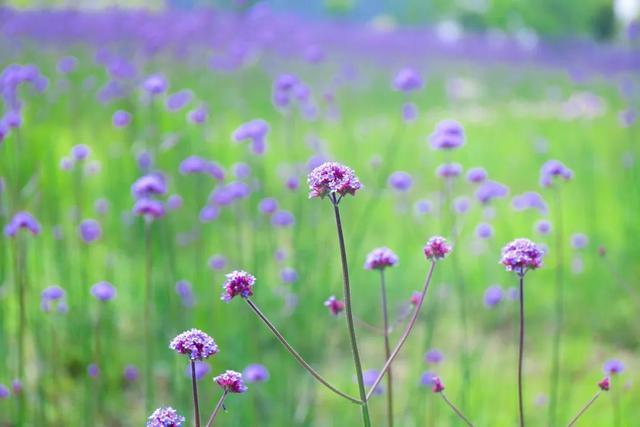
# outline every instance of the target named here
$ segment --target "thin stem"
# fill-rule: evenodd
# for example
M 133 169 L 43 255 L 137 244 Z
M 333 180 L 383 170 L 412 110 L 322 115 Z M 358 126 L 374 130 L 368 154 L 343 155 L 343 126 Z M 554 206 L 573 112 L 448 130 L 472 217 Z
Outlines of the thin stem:
M 20 244 L 20 236 L 15 236 L 14 249 L 14 272 L 18 303 L 19 307 L 18 318 L 18 349 L 17 372 L 17 378 L 24 383 L 24 354 L 25 342 L 26 320 L 25 293 L 24 266 L 22 248 Z M 18 425 L 24 421 L 26 413 L 24 390 L 18 394 Z
M 572 427 L 578 420 L 590 407 L 599 397 L 601 394 L 601 390 L 599 390 L 587 403 L 572 419 L 568 424 L 567 427 Z
M 551 367 L 550 390 L 549 415 L 549 425 L 552 427 L 556 424 L 557 412 L 560 365 L 561 335 L 563 325 L 564 313 L 564 288 L 563 269 L 564 265 L 563 248 L 564 243 L 562 203 L 560 188 L 554 188 L 556 211 L 555 221 L 556 225 L 556 239 L 555 241 L 557 262 L 555 276 L 556 295 L 555 296 L 555 325 L 553 339 Z
M 145 400 L 147 412 L 150 412 L 153 399 L 153 394 L 152 377 L 153 373 L 152 364 L 152 351 L 151 347 L 153 343 L 151 336 L 151 319 L 152 287 L 152 267 L 151 222 L 145 218 L 144 238 L 145 242 L 145 281 L 144 304 L 144 330 L 145 352 Z
M 401 337 L 400 338 L 398 343 L 386 362 L 370 389 L 366 396 L 366 400 L 370 399 L 378 385 L 390 367 L 393 361 L 397 356 L 402 348 L 414 326 L 417 319 L 431 281 L 436 262 L 433 261 L 429 269 L 421 295 L 420 299 L 415 308 L 415 310 Z
M 313 377 L 330 390 L 340 396 L 356 404 L 361 404 L 363 402 L 339 390 L 332 385 L 325 379 L 312 367 L 306 362 L 303 358 L 287 341 L 284 337 L 270 321 L 262 311 L 258 308 L 254 302 L 247 298 L 245 300 L 257 316 L 264 322 L 267 327 L 301 366 L 309 372 Z
M 354 321 L 359 325 L 375 334 L 384 335 L 384 331 L 383 329 L 369 323 L 358 317 L 354 315 Z
M 219 411 L 222 407 L 225 399 L 227 397 L 228 393 L 229 392 L 225 391 L 224 392 L 218 401 L 215 408 L 207 422 L 206 427 L 208 427 L 212 426 Z
M 200 416 L 197 385 L 196 372 L 195 361 L 191 359 L 192 388 L 193 393 L 194 411 L 195 421 L 196 427 L 200 427 Z
M 519 275 L 519 294 L 520 316 L 519 343 L 518 375 L 518 390 L 519 412 L 519 423 L 520 427 L 524 427 L 525 423 L 524 419 L 523 398 L 522 373 L 523 364 L 524 344 L 525 327 L 524 318 L 524 274 Z
M 381 298 L 382 302 L 383 319 L 384 325 L 384 336 L 385 356 L 385 360 L 389 360 L 391 352 L 389 338 L 389 332 L 388 309 L 384 271 L 382 268 L 380 272 Z M 392 369 L 390 365 L 388 372 L 387 379 L 387 408 L 388 426 L 393 427 L 393 392 Z
M 442 398 L 446 403 L 455 413 L 467 426 L 472 427 L 473 427 L 473 425 L 456 406 L 448 399 L 444 393 L 445 392 L 440 392 L 437 394 L 440 394 Z
M 342 267 L 345 308 L 347 323 L 358 385 L 360 399 L 363 403 L 361 408 L 364 427 L 371 427 L 371 422 L 367 402 L 366 394 L 359 352 L 353 318 L 351 299 L 351 292 L 349 278 L 347 258 L 343 232 L 338 204 L 334 198 L 333 204 L 339 243 Z

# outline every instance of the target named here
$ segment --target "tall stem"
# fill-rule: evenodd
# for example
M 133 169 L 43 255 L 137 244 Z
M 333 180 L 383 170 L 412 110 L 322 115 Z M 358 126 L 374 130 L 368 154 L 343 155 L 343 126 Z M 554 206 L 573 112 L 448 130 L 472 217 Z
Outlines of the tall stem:
M 381 294 L 383 315 L 384 331 L 385 360 L 389 360 L 391 353 L 389 335 L 390 331 L 388 317 L 388 308 L 384 270 L 380 269 L 380 274 Z M 387 375 L 387 408 L 388 426 L 393 427 L 393 392 L 392 369 L 390 365 Z
M 206 425 L 206 427 L 211 427 L 216 418 L 219 411 L 222 407 L 225 399 L 228 393 L 229 392 L 225 391 L 218 401 L 215 408 L 210 417 Z
M 445 392 L 439 392 L 442 398 L 446 403 L 454 412 L 467 426 L 472 427 L 473 427 L 473 425 L 456 406 L 448 399 L 444 393 Z
M 145 395 L 146 411 L 150 413 L 153 399 L 153 384 L 152 377 L 153 373 L 152 364 L 152 349 L 153 341 L 151 335 L 151 314 L 152 292 L 152 262 L 151 227 L 151 221 L 145 218 L 144 236 L 145 242 L 145 281 L 144 304 L 144 330 L 145 352 Z
M 306 362 L 303 358 L 288 342 L 260 309 L 256 305 L 253 301 L 247 298 L 246 300 L 247 303 L 258 317 L 264 322 L 267 327 L 301 366 L 309 372 L 313 377 L 330 390 L 340 396 L 356 404 L 360 404 L 363 402 L 339 390 L 332 385 L 325 379 L 312 367 Z
M 195 421 L 196 427 L 200 427 L 200 416 L 198 396 L 197 383 L 196 374 L 195 361 L 191 360 L 192 388 L 193 393 L 194 411 Z
M 27 274 L 24 271 L 24 255 L 21 244 L 19 235 L 16 235 L 14 243 L 14 268 L 15 282 L 19 309 L 18 314 L 18 346 L 17 369 L 17 377 L 23 384 L 25 383 L 24 374 L 24 356 L 26 324 L 25 286 L 24 276 Z M 23 389 L 18 396 L 18 424 L 22 423 L 25 418 L 25 393 Z
M 559 188 L 554 188 L 556 211 L 555 225 L 556 229 L 556 260 L 555 285 L 556 289 L 555 302 L 555 324 L 552 347 L 551 373 L 550 384 L 549 421 L 549 427 L 556 425 L 559 381 L 560 365 L 561 335 L 564 318 L 564 289 L 563 270 L 564 266 L 563 247 L 563 227 L 562 202 Z
M 416 306 L 412 316 L 403 333 L 398 343 L 375 380 L 366 396 L 366 400 L 370 399 L 373 394 L 375 389 L 389 369 L 394 359 L 396 358 L 411 332 L 417 319 L 430 283 L 436 263 L 434 260 L 431 264 L 421 295 L 420 299 Z
M 524 427 L 525 423 L 524 419 L 523 398 L 522 372 L 523 366 L 524 342 L 525 329 L 524 316 L 524 273 L 519 275 L 519 294 L 520 316 L 519 341 L 518 377 L 518 391 L 519 413 L 519 423 L 520 427 Z
M 578 420 L 590 407 L 599 397 L 601 393 L 600 389 L 587 403 L 576 415 L 569 423 L 566 427 L 572 427 Z
M 333 204 L 339 243 L 343 277 L 343 283 L 347 324 L 352 351 L 359 391 L 360 399 L 363 403 L 361 408 L 364 427 L 371 427 L 371 422 L 368 407 L 362 369 L 353 319 L 351 299 L 351 293 L 345 244 L 339 209 L 337 202 L 334 198 Z

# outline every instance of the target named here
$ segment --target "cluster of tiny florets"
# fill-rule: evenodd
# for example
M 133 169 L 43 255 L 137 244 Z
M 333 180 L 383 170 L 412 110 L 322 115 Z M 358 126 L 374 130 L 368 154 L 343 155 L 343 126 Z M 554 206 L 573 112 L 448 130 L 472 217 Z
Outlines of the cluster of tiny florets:
M 245 299 L 253 295 L 253 286 L 256 280 L 254 276 L 244 271 L 234 271 L 226 275 L 227 280 L 223 285 L 223 292 L 221 298 L 222 301 L 228 302 L 236 296 L 240 296 Z
M 522 276 L 529 270 L 533 270 L 542 266 L 542 259 L 544 254 L 540 247 L 529 239 L 520 238 L 514 240 L 505 246 L 502 251 L 502 257 L 500 263 L 504 265 L 507 271 L 513 271 Z
M 434 261 L 439 259 L 443 259 L 447 254 L 451 252 L 452 248 L 446 241 L 443 237 L 435 236 L 430 239 L 424 247 L 423 251 L 427 259 Z
M 239 372 L 228 370 L 222 374 L 214 378 L 214 380 L 225 392 L 236 393 L 244 393 L 247 389 L 243 381 L 242 376 Z
M 398 262 L 398 258 L 396 254 L 390 249 L 386 247 L 381 247 L 375 249 L 368 254 L 363 268 L 371 270 L 376 269 L 382 270 L 387 267 L 395 266 Z
M 308 176 L 308 182 L 310 190 L 309 198 L 319 197 L 323 198 L 328 195 L 333 198 L 337 195 L 341 197 L 349 194 L 354 195 L 362 186 L 359 180 L 352 169 L 339 163 L 331 162 L 326 162 L 312 170 Z
M 148 427 L 181 427 L 185 421 L 184 417 L 178 414 L 176 410 L 170 407 L 163 408 L 159 408 L 154 411 L 148 419 L 146 425 Z
M 218 347 L 212 337 L 197 329 L 191 329 L 180 334 L 172 340 L 169 346 L 172 349 L 181 354 L 187 355 L 192 360 L 202 360 L 214 355 L 219 351 Z

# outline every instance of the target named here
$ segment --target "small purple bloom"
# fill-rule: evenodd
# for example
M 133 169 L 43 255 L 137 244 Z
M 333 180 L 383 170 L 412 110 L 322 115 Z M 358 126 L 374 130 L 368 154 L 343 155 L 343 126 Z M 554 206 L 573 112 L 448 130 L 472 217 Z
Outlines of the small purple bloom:
M 143 84 L 144 89 L 151 95 L 158 95 L 166 91 L 168 86 L 166 79 L 162 75 L 158 74 L 154 74 L 147 77 Z
M 249 178 L 249 177 L 251 173 L 251 168 L 248 164 L 243 162 L 241 162 L 234 164 L 232 168 L 234 175 L 237 179 L 244 179 Z
M 490 224 L 486 223 L 481 223 L 476 227 L 475 232 L 477 237 L 481 239 L 488 239 L 492 237 L 494 232 L 493 228 Z
M 134 382 L 138 380 L 139 376 L 139 372 L 136 366 L 130 364 L 125 367 L 123 373 L 123 378 L 128 382 Z
M 12 380 L 11 385 L 11 389 L 14 395 L 17 395 L 21 393 L 22 391 L 22 384 L 21 380 L 16 378 L 17 379 Z
M 452 250 L 451 246 L 447 244 L 446 239 L 440 236 L 435 236 L 430 238 L 426 245 L 424 246 L 423 251 L 426 258 L 432 261 L 435 261 L 439 259 L 444 259 Z
M 417 119 L 418 115 L 418 107 L 413 103 L 405 103 L 402 108 L 402 116 L 404 121 L 407 122 L 411 122 Z
M 238 271 L 236 270 L 226 275 L 227 279 L 223 285 L 224 290 L 220 300 L 227 302 L 229 302 L 236 296 L 246 299 L 253 295 L 253 287 L 256 280 L 254 276 L 244 271 Z
M 188 308 L 192 307 L 194 302 L 191 284 L 185 280 L 179 280 L 175 286 L 175 290 L 181 299 L 183 306 Z
M 244 384 L 242 378 L 242 374 L 231 370 L 227 370 L 222 374 L 214 378 L 214 380 L 225 392 L 234 393 L 243 393 L 247 391 L 247 388 Z
M 88 364 L 87 371 L 88 375 L 93 378 L 97 378 L 100 374 L 100 369 L 97 364 L 93 363 L 89 365 Z
M 352 169 L 339 163 L 331 162 L 327 162 L 319 166 L 309 173 L 308 178 L 308 182 L 310 189 L 309 198 L 319 197 L 323 198 L 328 195 L 337 202 L 339 199 L 348 194 L 354 195 L 362 186 L 360 182 Z
M 502 257 L 500 263 L 504 265 L 507 271 L 513 271 L 517 273 L 521 276 L 525 275 L 527 271 L 536 269 L 542 266 L 542 262 L 543 252 L 540 247 L 530 240 L 524 238 L 520 238 L 514 240 L 506 245 L 502 251 Z
M 165 181 L 162 175 L 153 173 L 141 177 L 135 181 L 131 188 L 133 196 L 136 198 L 142 198 L 154 195 L 162 195 L 166 193 L 167 189 Z
M 467 173 L 467 180 L 472 183 L 480 183 L 486 180 L 488 176 L 488 175 L 485 169 L 480 167 L 475 167 L 470 169 L 469 169 Z
M 407 191 L 411 188 L 413 183 L 411 175 L 402 171 L 398 171 L 391 174 L 388 180 L 388 183 L 390 187 L 396 190 L 403 192 Z
M 425 371 L 421 376 L 420 380 L 420 384 L 423 386 L 428 387 L 432 387 L 434 384 L 433 379 L 436 375 L 432 372 L 430 371 Z
M 71 151 L 71 155 L 75 162 L 84 160 L 89 156 L 90 152 L 89 148 L 87 145 L 83 144 L 79 144 L 72 147 Z
M 112 118 L 112 122 L 114 127 L 119 128 L 123 128 L 127 126 L 131 123 L 131 115 L 129 112 L 122 110 L 118 110 L 113 114 Z
M 288 227 L 294 224 L 295 218 L 291 212 L 283 210 L 279 210 L 273 214 L 271 220 L 271 224 L 275 227 L 282 227 L 280 228 Z
M 68 74 L 75 70 L 77 65 L 77 59 L 72 56 L 66 56 L 59 60 L 57 65 L 57 69 L 60 74 Z
M 376 380 L 379 375 L 379 371 L 374 369 L 370 369 L 372 370 L 367 370 L 363 372 L 363 382 L 366 387 L 372 387 Z M 379 395 L 383 394 L 384 390 L 381 384 L 378 384 L 374 390 L 372 395 Z
M 502 301 L 503 297 L 503 292 L 502 288 L 498 285 L 493 285 L 488 287 L 485 291 L 484 296 L 484 303 L 486 307 L 491 308 L 495 307 Z
M 428 214 L 432 212 L 432 205 L 431 201 L 424 199 L 415 202 L 414 207 L 415 213 L 419 215 L 424 215 Z
M 467 213 L 471 205 L 471 201 L 468 197 L 464 196 L 459 196 L 454 199 L 453 204 L 454 211 L 458 214 L 463 214 Z
M 441 363 L 444 359 L 444 356 L 442 352 L 436 349 L 430 349 L 425 355 L 425 361 L 430 364 L 437 364 Z
M 455 178 L 459 176 L 462 172 L 462 166 L 458 163 L 449 163 L 443 164 L 437 167 L 436 171 L 436 175 L 442 178 Z
M 94 208 L 97 214 L 102 215 L 106 214 L 109 210 L 109 201 L 104 198 L 100 198 L 96 200 L 94 204 Z
M 188 122 L 195 124 L 202 124 L 207 121 L 208 115 L 208 111 L 205 106 L 201 106 L 191 111 L 187 114 Z
M 336 316 L 340 314 L 344 309 L 345 305 L 343 301 L 339 300 L 334 296 L 332 294 L 324 303 L 324 305 L 329 308 L 330 311 L 332 315 Z
M 105 302 L 110 300 L 114 298 L 117 294 L 117 292 L 113 285 L 106 281 L 102 281 L 92 286 L 91 293 L 94 297 L 100 301 Z
M 180 195 L 176 194 L 173 194 L 168 197 L 166 204 L 168 210 L 173 211 L 177 210 L 181 208 L 183 204 L 183 199 Z
M 432 380 L 433 383 L 432 390 L 435 393 L 441 393 L 445 388 L 444 384 L 438 376 L 434 376 Z
M 34 236 L 39 234 L 41 230 L 40 224 L 37 221 L 30 213 L 25 211 L 22 211 L 15 214 L 11 220 L 5 227 L 4 232 L 6 236 L 10 237 L 14 237 L 21 229 L 29 231 Z
M 588 238 L 585 234 L 581 233 L 576 233 L 571 236 L 571 244 L 574 249 L 581 249 L 587 246 L 588 242 Z
M 429 137 L 432 148 L 438 150 L 450 150 L 458 148 L 464 145 L 465 141 L 465 135 L 464 130 L 461 124 L 453 120 L 443 120 L 437 124 L 435 130 Z
M 625 369 L 624 363 L 618 359 L 610 359 L 604 363 L 603 368 L 604 373 L 608 375 L 617 375 L 622 373 Z
M 133 213 L 140 216 L 144 216 L 151 219 L 156 219 L 161 217 L 165 215 L 165 210 L 163 205 L 160 201 L 148 198 L 139 198 L 136 202 L 133 208 Z
M 609 378 L 608 376 L 604 378 L 597 384 L 600 389 L 604 391 L 609 391 L 610 389 L 611 384 L 610 377 Z
M 8 387 L 3 384 L 0 384 L 0 400 L 4 400 L 8 398 L 10 395 L 10 391 Z
M 258 364 L 252 364 L 247 366 L 243 372 L 243 376 L 248 383 L 253 383 L 264 382 L 269 379 L 269 373 L 267 369 L 264 365 Z
M 557 160 L 548 160 L 542 167 L 540 171 L 540 185 L 544 187 L 548 187 L 552 186 L 554 178 L 560 178 L 566 181 L 572 180 L 573 175 L 573 171 L 565 166 L 563 163 Z
M 418 90 L 422 88 L 423 84 L 422 79 L 416 70 L 412 68 L 404 68 L 397 73 L 393 80 L 393 88 L 398 91 L 405 92 L 410 92 Z
M 496 198 L 502 198 L 507 196 L 509 192 L 509 188 L 504 185 L 495 181 L 488 180 L 480 184 L 475 193 L 475 195 L 478 201 L 483 204 L 487 204 Z
M 285 183 L 286 188 L 292 191 L 294 191 L 298 189 L 300 184 L 299 182 L 299 178 L 295 176 L 291 176 L 289 177 L 288 177 Z
M 298 279 L 298 275 L 296 270 L 290 267 L 286 267 L 281 270 L 280 275 L 281 279 L 283 282 L 288 284 L 293 283 Z
M 514 196 L 512 200 L 512 205 L 514 209 L 518 211 L 522 211 L 528 209 L 536 209 L 542 214 L 546 214 L 547 210 L 547 205 L 542 197 L 539 193 L 533 192 L 526 192 L 521 195 Z
M 192 100 L 193 96 L 193 92 L 189 90 L 181 90 L 168 96 L 166 103 L 166 109 L 171 112 L 176 112 L 180 110 L 186 106 Z
M 165 407 L 156 409 L 149 417 L 146 424 L 146 427 L 182 427 L 185 422 L 185 418 L 177 413 L 177 411 L 170 407 Z
M 276 199 L 274 198 L 268 197 L 270 198 L 265 198 L 260 201 L 259 204 L 259 210 L 264 214 L 268 214 L 268 215 L 272 214 L 277 211 L 278 207 L 278 203 Z
M 259 155 L 264 154 L 265 148 L 265 140 L 270 128 L 267 122 L 261 119 L 254 119 L 239 126 L 232 134 L 232 138 L 237 142 L 248 140 L 252 142 L 252 150 L 254 153 Z
M 383 270 L 387 267 L 392 267 L 398 264 L 398 258 L 396 254 L 390 249 L 386 247 L 381 247 L 375 249 L 368 254 L 365 261 L 364 268 L 370 270 L 376 269 L 379 270 Z
M 49 301 L 56 301 L 62 299 L 65 295 L 65 290 L 55 284 L 44 289 L 41 294 L 41 299 Z
M 91 243 L 99 239 L 102 234 L 102 230 L 99 222 L 95 220 L 91 219 L 85 219 L 79 226 L 79 234 L 82 239 L 85 243 Z
M 186 355 L 192 360 L 202 360 L 214 355 L 219 351 L 218 347 L 213 339 L 205 333 L 197 329 L 191 329 L 180 334 L 173 339 L 169 344 L 169 348 L 181 354 Z
M 189 156 L 180 163 L 179 170 L 182 175 L 193 174 L 207 174 L 218 180 L 223 180 L 225 176 L 224 171 L 221 166 L 214 162 L 210 161 L 198 156 Z
M 551 223 L 547 220 L 542 219 L 536 222 L 535 226 L 535 230 L 540 234 L 545 235 L 549 234 L 551 230 Z
M 213 205 L 206 205 L 200 210 L 199 215 L 199 221 L 203 223 L 207 223 L 212 221 L 218 218 L 220 214 L 220 207 Z
M 206 362 L 198 360 L 194 362 L 195 366 L 195 377 L 198 381 L 202 379 L 207 375 L 208 375 L 211 369 L 210 365 Z M 185 375 L 191 379 L 192 374 L 190 362 L 185 368 Z
M 208 263 L 209 267 L 215 270 L 221 270 L 225 268 L 228 262 L 226 257 L 220 254 L 217 254 L 210 257 Z

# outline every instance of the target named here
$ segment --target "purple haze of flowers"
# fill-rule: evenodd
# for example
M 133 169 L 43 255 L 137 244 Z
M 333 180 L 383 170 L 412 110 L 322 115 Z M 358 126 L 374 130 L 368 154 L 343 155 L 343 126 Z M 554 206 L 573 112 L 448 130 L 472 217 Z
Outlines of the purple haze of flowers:
M 270 128 L 267 122 L 261 119 L 254 119 L 241 125 L 233 132 L 232 137 L 236 142 L 240 142 L 248 140 L 252 142 L 252 150 L 254 153 L 259 155 L 264 154 L 266 146 L 265 145 L 265 140 Z
M 181 208 L 183 204 L 183 199 L 180 195 L 176 194 L 173 194 L 168 197 L 166 204 L 168 210 L 173 211 L 177 210 Z
M 345 305 L 343 301 L 339 300 L 334 296 L 332 295 L 324 302 L 324 306 L 328 307 L 329 310 L 332 315 L 336 316 L 340 314 L 344 309 Z
M 432 205 L 431 201 L 424 199 L 415 202 L 414 207 L 415 213 L 419 215 L 424 215 L 428 214 L 432 212 Z
M 396 74 L 393 80 L 392 85 L 395 90 L 403 92 L 410 92 L 419 90 L 423 87 L 423 83 L 422 79 L 419 74 L 415 69 L 407 67 L 401 70 Z
M 588 238 L 585 234 L 581 233 L 576 233 L 571 236 L 571 246 L 575 249 L 581 249 L 587 246 L 588 242 Z
M 425 353 L 425 359 L 426 363 L 433 364 L 437 364 L 441 363 L 444 359 L 444 356 L 442 352 L 436 349 L 431 349 Z
M 220 213 L 220 207 L 213 205 L 206 205 L 200 210 L 198 218 L 201 223 L 207 223 L 213 221 L 219 217 Z
M 278 203 L 276 199 L 274 198 L 269 197 L 262 199 L 259 203 L 259 209 L 261 213 L 269 215 L 272 214 L 277 211 L 278 207 Z
M 467 173 L 467 180 L 471 183 L 480 183 L 486 180 L 488 176 L 488 175 L 485 169 L 481 167 L 475 167 L 470 169 L 469 169 Z
M 173 339 L 169 344 L 169 348 L 180 354 L 187 355 L 191 361 L 206 359 L 216 354 L 219 350 L 214 340 L 210 336 L 198 329 L 191 329 L 180 334 Z
M 546 235 L 550 233 L 551 229 L 551 223 L 547 220 L 542 219 L 544 220 L 538 220 L 535 225 L 535 229 L 538 233 L 542 235 Z
M 604 363 L 603 368 L 604 373 L 608 375 L 615 375 L 620 374 L 624 371 L 625 367 L 622 361 L 618 359 L 610 359 Z
M 434 236 L 428 240 L 427 244 L 424 246 L 423 251 L 426 258 L 432 261 L 443 259 L 451 252 L 452 248 L 446 241 L 447 240 L 440 236 Z
M 392 267 L 398 264 L 398 258 L 396 254 L 390 249 L 386 247 L 381 247 L 373 250 L 367 256 L 364 264 L 364 268 L 370 270 L 383 270 L 387 267 Z
M 488 180 L 479 185 L 475 193 L 475 196 L 478 201 L 483 204 L 487 204 L 491 202 L 494 198 L 503 198 L 507 196 L 509 192 L 508 187 L 502 184 L 495 181 Z
M 274 227 L 285 228 L 290 226 L 295 223 L 295 217 L 291 212 L 283 210 L 279 210 L 273 214 L 271 218 L 271 223 Z
M 0 400 L 4 400 L 8 398 L 10 395 L 10 391 L 8 387 L 3 384 L 0 384 Z
M 39 234 L 41 230 L 40 224 L 38 222 L 30 213 L 25 211 L 22 211 L 15 214 L 9 223 L 5 226 L 4 231 L 5 235 L 9 237 L 13 237 L 17 235 L 18 231 L 22 229 L 30 232 L 34 236 Z
M 202 379 L 207 375 L 208 375 L 211 369 L 210 365 L 206 362 L 202 361 L 195 361 L 195 377 L 198 381 Z M 185 375 L 190 379 L 192 375 L 191 368 L 191 364 L 189 363 L 185 368 Z
M 456 121 L 447 119 L 438 123 L 433 133 L 429 137 L 432 148 L 438 150 L 449 150 L 456 149 L 464 145 L 465 141 L 465 134 L 462 125 Z
M 236 178 L 241 180 L 244 179 L 249 178 L 251 174 L 251 168 L 247 163 L 243 162 L 239 162 L 235 164 L 234 164 L 232 168 L 233 169 L 233 173 Z
M 166 109 L 171 112 L 176 112 L 180 110 L 190 103 L 193 97 L 193 92 L 187 89 L 181 90 L 170 95 L 168 97 L 166 101 Z
M 68 74 L 72 72 L 76 69 L 77 63 L 77 59 L 72 56 L 66 56 L 59 60 L 57 65 L 57 69 L 60 74 Z
M 143 87 L 149 94 L 154 95 L 158 95 L 166 91 L 168 86 L 167 79 L 166 81 L 165 77 L 159 74 L 154 74 L 147 77 L 143 83 Z
M 244 383 L 242 378 L 242 374 L 238 372 L 230 370 L 227 370 L 222 374 L 214 378 L 214 380 L 225 392 L 234 393 L 243 393 L 247 391 L 247 388 Z
M 484 303 L 487 308 L 492 308 L 498 305 L 503 299 L 503 292 L 502 288 L 498 285 L 493 285 L 488 287 L 485 291 L 484 296 Z
M 348 167 L 335 162 L 326 162 L 311 171 L 308 176 L 308 182 L 310 190 L 309 198 L 319 197 L 323 198 L 328 195 L 333 199 L 334 197 L 338 201 L 343 197 L 348 194 L 354 195 L 362 186 L 354 171 Z
M 162 195 L 166 193 L 167 189 L 164 178 L 160 174 L 152 173 L 141 177 L 135 181 L 131 188 L 133 196 L 136 198 L 142 198 L 154 195 Z
M 293 283 L 298 279 L 298 274 L 296 270 L 290 267 L 286 267 L 281 270 L 280 275 L 281 279 L 283 282 L 288 284 Z
M 215 270 L 221 270 L 225 268 L 228 262 L 226 257 L 220 254 L 216 254 L 214 255 L 213 255 L 209 258 L 208 263 L 209 267 Z
M 136 366 L 129 364 L 124 368 L 123 373 L 123 378 L 128 382 L 134 382 L 138 380 L 139 376 L 139 372 Z
M 119 128 L 123 128 L 127 126 L 131 123 L 131 115 L 129 112 L 122 110 L 118 110 L 113 114 L 112 118 L 112 122 L 114 127 Z
M 490 224 L 486 223 L 481 223 L 476 227 L 475 232 L 476 236 L 481 239 L 488 239 L 492 237 L 494 232 L 493 228 Z
M 149 417 L 146 424 L 146 427 L 182 427 L 185 422 L 185 417 L 178 414 L 176 410 L 170 407 L 163 407 L 155 410 Z
M 543 252 L 538 245 L 528 239 L 522 238 L 514 240 L 506 245 L 502 251 L 502 257 L 500 263 L 505 266 L 507 271 L 514 271 L 521 277 L 525 275 L 527 271 L 536 269 L 542 266 Z
M 102 234 L 102 230 L 99 222 L 93 219 L 87 219 L 82 221 L 78 228 L 79 234 L 82 239 L 85 243 L 91 243 L 99 239 Z
M 264 365 L 258 364 L 252 364 L 247 366 L 243 372 L 243 376 L 246 380 L 246 382 L 251 383 L 255 383 L 264 382 L 268 380 L 270 375 L 267 369 Z
M 139 198 L 135 203 L 133 209 L 133 213 L 140 216 L 151 219 L 156 219 L 160 218 L 165 215 L 165 210 L 163 205 L 160 201 L 149 198 Z
M 394 189 L 398 191 L 404 192 L 409 190 L 412 186 L 413 182 L 411 175 L 405 172 L 401 171 L 396 171 L 389 176 L 388 182 L 389 186 Z
M 448 178 L 454 178 L 459 176 L 462 172 L 462 166 L 458 163 L 452 162 L 454 163 L 446 163 L 441 165 L 437 167 L 436 172 L 436 176 L 447 179 Z
M 94 297 L 100 301 L 105 302 L 110 300 L 116 297 L 117 293 L 116 289 L 115 289 L 111 283 L 103 281 L 92 286 L 91 293 Z
M 208 117 L 208 109 L 204 106 L 200 106 L 195 109 L 188 112 L 187 114 L 187 118 L 190 123 L 197 124 L 202 124 L 206 122 Z
M 521 195 L 514 196 L 512 200 L 512 204 L 513 208 L 517 211 L 522 211 L 528 209 L 537 209 L 540 213 L 545 214 L 547 213 L 547 204 L 539 193 L 533 192 L 526 192 Z
M 185 280 L 180 280 L 176 282 L 175 289 L 176 292 L 180 298 L 183 306 L 189 308 L 193 306 L 194 302 L 191 283 Z
M 542 167 L 540 171 L 540 185 L 544 187 L 551 187 L 553 183 L 554 178 L 560 178 L 566 181 L 572 180 L 573 175 L 573 171 L 565 166 L 563 163 L 557 160 L 548 160 Z
M 246 299 L 253 295 L 253 287 L 256 280 L 254 276 L 244 271 L 238 271 L 236 270 L 226 275 L 226 279 L 227 279 L 223 285 L 223 292 L 221 297 L 221 301 L 230 302 L 234 297 L 239 296 L 244 299 Z
M 218 180 L 223 180 L 225 176 L 224 170 L 216 163 L 212 161 L 210 161 L 198 156 L 189 156 L 180 163 L 179 170 L 182 175 L 193 174 L 208 174 Z

